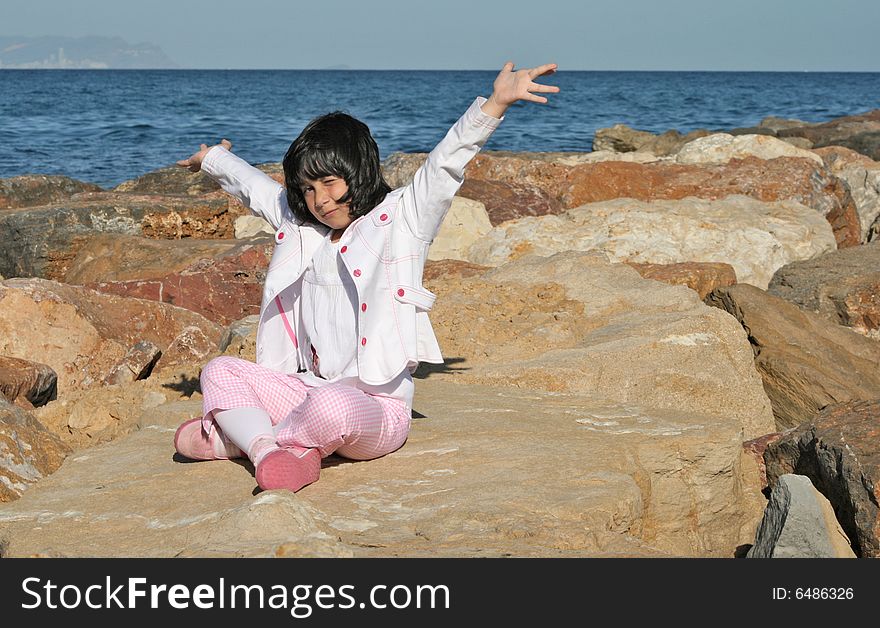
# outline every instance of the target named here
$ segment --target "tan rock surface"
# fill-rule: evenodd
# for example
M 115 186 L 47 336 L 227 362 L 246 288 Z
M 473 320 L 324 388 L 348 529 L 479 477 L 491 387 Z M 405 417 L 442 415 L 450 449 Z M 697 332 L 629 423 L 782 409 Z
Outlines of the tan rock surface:
M 431 244 L 428 254 L 428 259 L 432 260 L 449 259 L 463 259 L 469 247 L 493 228 L 483 203 L 463 198 L 455 197 L 437 235 Z
M 512 182 L 539 188 L 562 202 L 564 207 L 571 208 L 589 203 L 621 198 L 632 198 L 644 201 L 681 199 L 692 196 L 709 200 L 719 199 L 732 195 L 746 195 L 763 202 L 786 200 L 795 201 L 819 212 L 831 224 L 838 246 L 855 246 L 861 241 L 859 217 L 848 187 L 825 167 L 810 159 L 786 157 L 768 160 L 751 157 L 735 159 L 724 165 L 688 165 L 671 163 L 667 160 L 654 163 L 629 163 L 619 160 L 584 163 L 574 166 L 516 155 L 510 156 L 478 155 L 469 166 L 467 176 L 491 181 Z
M 775 431 L 771 411 L 753 362 L 752 352 L 742 328 L 730 316 L 714 314 L 690 289 L 642 279 L 635 270 L 621 264 L 611 264 L 599 255 L 571 251 L 544 258 L 530 255 L 479 276 L 431 280 L 425 285 L 439 295 L 430 317 L 448 365 L 431 376 L 450 377 L 463 383 L 482 383 L 533 390 L 579 393 L 610 402 L 704 414 L 738 422 L 747 439 Z
M 764 203 L 745 196 L 731 196 L 717 201 L 690 198 L 673 201 L 644 202 L 632 199 L 620 199 L 584 205 L 557 216 L 530 217 L 508 222 L 496 227 L 468 249 L 467 260 L 478 264 L 496 265 L 524 254 L 549 255 L 564 250 L 603 251 L 612 261 L 646 263 L 718 262 L 732 265 L 739 281 L 766 288 L 775 270 L 792 261 L 811 258 L 836 249 L 831 228 L 825 220 L 810 208 L 790 201 Z
M 880 163 L 847 148 L 836 146 L 814 149 L 832 173 L 846 182 L 850 189 L 859 217 L 861 229 L 861 242 L 866 242 L 869 238 L 871 227 L 880 215 Z
M 10 279 L 0 283 L 0 354 L 43 362 L 55 370 L 58 376 L 58 394 L 62 397 L 73 389 L 88 388 L 97 385 L 124 356 L 129 347 L 142 340 L 150 341 L 164 351 L 157 368 L 168 368 L 200 362 L 215 351 L 223 329 L 197 314 L 165 303 L 100 294 L 88 289 L 40 279 Z
M 734 268 L 730 264 L 705 262 L 688 262 L 669 264 L 652 264 L 630 262 L 626 263 L 636 270 L 643 278 L 650 279 L 673 285 L 685 285 L 698 293 L 700 299 L 704 299 L 714 288 L 737 284 L 737 280 Z
M 8 502 L 16 499 L 30 486 L 42 478 L 51 474 L 61 465 L 70 448 L 48 430 L 28 411 L 10 403 L 0 396 L 0 502 Z M 0 540 L 0 556 L 2 556 L 2 540 Z
M 99 186 L 58 175 L 23 175 L 4 179 L 0 179 L 0 210 L 5 209 L 37 206 L 65 200 L 76 194 L 86 192 L 98 192 L 102 191 Z
M 755 356 L 755 366 L 760 373 L 776 419 L 776 426 L 781 430 L 790 428 L 811 419 L 824 407 L 836 403 L 880 398 L 880 344 L 833 323 L 814 313 L 802 310 L 795 305 L 747 284 L 718 289 L 708 296 L 706 302 L 731 314 L 747 329 Z M 777 431 L 769 428 L 765 433 Z
M 271 556 L 280 552 L 311 556 L 646 556 L 679 555 L 731 556 L 735 547 L 751 537 L 761 514 L 762 499 L 753 499 L 740 474 L 740 427 L 733 422 L 717 422 L 705 416 L 604 405 L 587 396 L 538 393 L 438 381 L 432 376 L 418 383 L 415 407 L 424 417 L 415 419 L 409 442 L 399 451 L 374 461 L 355 463 L 333 457 L 325 460 L 321 480 L 296 494 L 269 492 L 250 497 L 255 484 L 250 466 L 233 462 L 183 463 L 173 460 L 172 432 L 182 417 L 199 412 L 198 402 L 169 404 L 145 413 L 140 432 L 71 457 L 60 471 L 0 510 L 0 544 L 6 556 L 49 555 L 80 556 Z
M 765 160 L 786 157 L 810 159 L 820 165 L 824 164 L 821 157 L 810 151 L 798 148 L 784 141 L 771 136 L 746 134 L 736 136 L 725 133 L 718 133 L 693 140 L 684 145 L 675 156 L 675 162 L 682 164 L 727 164 L 733 159 L 742 159 L 750 156 Z

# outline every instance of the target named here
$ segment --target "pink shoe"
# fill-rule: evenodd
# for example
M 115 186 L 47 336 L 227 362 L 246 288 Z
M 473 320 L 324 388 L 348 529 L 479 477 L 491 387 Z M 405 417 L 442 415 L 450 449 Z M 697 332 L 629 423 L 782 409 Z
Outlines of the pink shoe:
M 202 417 L 186 421 L 180 425 L 175 434 L 174 441 L 175 448 L 178 453 L 192 460 L 211 460 L 244 457 L 243 452 L 232 443 L 225 440 L 217 427 L 213 429 L 209 437 L 202 428 Z
M 266 454 L 257 466 L 255 476 L 258 484 L 263 490 L 286 489 L 295 492 L 319 479 L 321 464 L 321 456 L 317 449 L 309 449 L 293 446 L 282 448 L 278 448 Z

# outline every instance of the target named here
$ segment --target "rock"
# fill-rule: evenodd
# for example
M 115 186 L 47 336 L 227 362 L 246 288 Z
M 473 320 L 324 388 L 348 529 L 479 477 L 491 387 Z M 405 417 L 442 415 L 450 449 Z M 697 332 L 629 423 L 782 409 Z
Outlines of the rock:
M 115 236 L 95 240 L 81 250 L 67 277 L 68 282 L 81 283 L 102 293 L 146 299 L 172 304 L 198 313 L 223 326 L 247 315 L 259 313 L 263 285 L 275 241 L 264 239 L 209 242 L 154 241 L 128 236 L 115 241 Z M 167 259 L 165 264 L 156 263 Z M 118 268 L 113 266 L 116 259 Z
M 57 376 L 54 370 L 47 365 L 34 362 L 27 360 L 0 355 L 0 395 L 10 402 L 14 402 L 19 398 L 24 398 L 33 406 L 41 406 L 55 399 L 57 395 Z
M 114 366 L 103 380 L 105 384 L 116 385 L 147 378 L 162 354 L 161 350 L 154 344 L 148 341 L 141 341 L 131 347 L 123 358 L 121 362 Z
M 111 441 L 138 429 L 138 421 L 143 413 L 168 402 L 174 402 L 186 399 L 202 399 L 197 391 L 200 365 L 182 374 L 178 371 L 157 371 L 149 379 L 84 390 L 69 390 L 62 398 L 34 411 L 35 415 L 46 428 L 68 445 L 75 449 L 80 450 Z
M 431 281 L 446 278 L 460 278 L 477 276 L 482 274 L 491 268 L 487 266 L 478 265 L 459 260 L 428 260 L 425 265 L 423 276 L 424 281 Z
M 38 491 L 0 511 L 0 543 L 7 557 L 42 553 L 58 556 L 139 556 L 143 557 L 204 556 L 273 556 L 278 544 L 298 543 L 301 556 L 346 556 L 351 554 L 325 531 L 328 527 L 315 519 L 316 509 L 297 495 L 276 490 L 252 497 L 253 478 L 247 468 L 231 463 L 180 464 L 173 456 L 173 436 L 175 425 L 198 408 L 199 401 L 165 405 L 147 412 L 144 416 L 162 418 L 158 421 L 145 421 L 142 429 L 113 442 L 71 456 L 61 470 L 41 482 Z M 25 532 L 16 519 L 23 517 L 32 528 L 35 515 L 48 527 Z M 220 480 L 224 490 L 204 490 L 212 475 Z
M 79 194 L 75 200 L 44 207 L 0 212 L 0 240 L 5 244 L 0 249 L 0 272 L 6 276 L 35 277 L 63 280 L 79 250 L 92 236 L 102 233 L 134 235 L 160 239 L 196 238 L 203 239 L 233 238 L 233 221 L 245 208 L 232 209 L 225 195 L 214 198 L 140 196 L 114 193 Z
M 245 239 L 264 234 L 273 235 L 274 237 L 275 232 L 274 228 L 264 219 L 258 216 L 248 215 L 237 217 L 234 223 L 235 239 Z
M 834 238 L 828 223 L 813 210 L 791 201 L 760 202 L 745 196 L 731 196 L 721 200 L 712 201 L 693 198 L 671 201 L 642 202 L 628 198 L 584 205 L 560 215 L 518 219 L 499 225 L 469 248 L 467 259 L 477 264 L 496 265 L 525 254 L 547 255 L 566 250 L 601 250 L 613 261 L 664 264 L 698 261 L 731 264 L 740 282 L 766 287 L 775 270 L 791 261 L 816 256 L 835 249 Z
M 201 411 L 198 402 L 168 404 L 144 413 L 139 431 L 69 459 L 62 469 L 0 512 L 0 542 L 7 557 L 47 554 L 70 556 L 440 556 L 731 556 L 736 546 L 752 536 L 762 508 L 739 478 L 739 429 L 731 423 L 715 423 L 676 411 L 663 413 L 597 403 L 590 395 L 559 395 L 439 381 L 432 377 L 417 384 L 416 407 L 426 419 L 415 419 L 408 443 L 401 450 L 370 462 L 340 464 L 336 457 L 325 459 L 320 480 L 295 494 L 272 490 L 252 497 L 254 482 L 251 465 L 228 462 L 182 463 L 173 455 L 172 434 L 180 420 Z M 620 423 L 611 425 L 609 415 L 617 416 Z M 223 490 L 205 490 L 206 486 L 223 486 Z M 33 530 L 38 516 L 42 530 Z
M 537 187 L 500 182 L 484 181 L 477 179 L 466 179 L 459 191 L 459 195 L 467 199 L 472 199 L 484 205 L 492 226 L 497 225 L 504 221 L 526 216 L 535 216 L 561 213 L 563 209 L 561 202 L 557 199 L 553 198 Z
M 755 463 L 760 479 L 760 484 L 765 490 L 768 486 L 766 470 L 766 466 L 764 462 L 764 452 L 769 444 L 778 440 L 782 437 L 783 432 L 774 432 L 757 438 L 749 440 L 743 443 L 743 449 L 749 459 Z
M 38 279 L 10 279 L 0 283 L 0 354 L 27 359 L 37 359 L 53 368 L 58 375 L 58 392 L 63 395 L 72 389 L 93 387 L 122 359 L 129 347 L 142 340 L 154 343 L 164 352 L 157 368 L 171 368 L 195 363 L 199 364 L 215 351 L 222 329 L 196 313 L 164 303 L 101 294 L 89 289 Z
M 220 186 L 209 176 L 201 172 L 193 172 L 175 165 L 159 169 L 141 176 L 132 180 L 125 181 L 113 188 L 113 192 L 136 194 L 180 195 L 197 196 L 220 190 Z
M 634 152 L 638 150 L 640 146 L 649 142 L 656 137 L 653 133 L 637 130 L 622 124 L 617 124 L 609 128 L 600 128 L 595 131 L 592 149 L 593 151 L 606 150 L 616 152 Z
M 691 165 L 662 162 L 646 163 L 605 161 L 568 166 L 561 163 L 515 157 L 478 155 L 469 166 L 468 176 L 477 179 L 516 183 L 535 187 L 560 200 L 565 208 L 577 207 L 583 204 L 621 198 L 631 198 L 644 201 L 681 199 L 690 196 L 713 200 L 736 194 L 746 195 L 764 202 L 791 200 L 815 209 L 830 222 L 839 247 L 857 245 L 861 240 L 859 218 L 848 187 L 824 167 L 809 159 L 782 157 L 767 161 L 753 157 L 732 160 L 725 165 Z
M 387 157 L 382 164 L 381 170 L 384 178 L 391 188 L 394 189 L 405 186 L 411 182 L 416 171 L 426 160 L 427 153 L 410 153 L 394 152 Z
M 176 165 L 166 167 L 150 172 L 135 179 L 124 182 L 115 187 L 112 191 L 133 194 L 200 196 L 220 191 L 221 187 L 209 176 L 201 172 L 193 173 Z M 283 184 L 283 171 L 280 163 L 267 163 L 254 166 L 268 174 Z
M 62 463 L 69 450 L 67 446 L 46 430 L 32 414 L 0 397 L 0 457 L 0 502 L 9 502 L 18 498 L 31 485 L 40 479 L 54 472 Z M 4 547 L 0 540 L 0 548 Z
M 828 168 L 833 174 L 847 183 L 854 201 L 861 225 L 861 242 L 867 242 L 870 238 L 870 232 L 871 226 L 880 214 L 880 164 L 858 153 L 842 147 L 817 148 L 814 152 L 821 157 Z
M 735 271 L 731 265 L 724 263 L 698 262 L 688 262 L 669 264 L 653 264 L 628 262 L 628 265 L 635 269 L 642 277 L 672 285 L 685 285 L 698 293 L 700 299 L 704 299 L 711 291 L 718 287 L 729 286 L 737 283 Z
M 160 240 L 131 235 L 103 233 L 94 235 L 85 240 L 70 263 L 67 272 L 57 280 L 67 283 L 81 285 L 108 282 L 120 282 L 158 279 L 170 275 L 180 273 L 206 259 L 219 258 L 234 250 L 242 244 L 234 240 L 202 240 L 196 239 Z
M 250 315 L 231 324 L 226 330 L 220 341 L 218 348 L 224 355 L 229 355 L 254 362 L 256 361 L 256 338 L 259 322 L 259 315 Z
M 822 124 L 812 124 L 805 126 L 795 126 L 778 130 L 778 134 L 780 138 L 793 136 L 805 138 L 813 142 L 815 149 L 827 146 L 843 146 L 864 154 L 874 160 L 880 160 L 880 109 L 875 109 L 866 113 L 838 118 Z
M 813 259 L 790 263 L 777 270 L 770 283 L 768 292 L 796 304 L 800 307 L 817 313 L 834 323 L 848 327 L 861 334 L 880 339 L 880 240 L 866 245 L 831 252 Z
M 773 490 L 754 544 L 747 554 L 747 558 L 855 558 L 848 539 L 835 518 L 833 510 L 827 499 L 814 488 L 809 478 L 801 475 L 787 474 L 779 477 Z
M 437 235 L 430 246 L 428 253 L 428 259 L 434 260 L 443 259 L 464 259 L 464 255 L 469 247 L 492 229 L 485 206 L 481 202 L 455 197 Z
M 648 132 L 636 130 L 622 124 L 617 124 L 610 128 L 596 130 L 593 146 L 593 151 L 609 151 L 621 153 L 634 152 L 645 152 L 660 156 L 672 155 L 678 152 L 683 145 L 700 137 L 707 136 L 710 132 L 703 129 L 690 132 L 685 135 L 676 130 L 670 130 L 662 134 L 657 135 Z
M 834 144 L 850 148 L 869 157 L 875 161 L 880 161 L 880 131 L 869 132 L 856 134 L 848 138 L 834 141 Z M 815 144 L 820 147 L 828 144 Z
M 780 130 L 792 128 L 807 127 L 812 126 L 812 124 L 798 119 L 787 119 L 770 116 L 765 118 L 759 123 L 759 127 L 769 129 L 777 134 Z
M 732 136 L 754 135 L 758 135 L 774 137 L 776 136 L 776 132 L 771 129 L 759 126 L 757 127 L 742 127 L 731 129 L 724 131 L 719 130 L 712 133 L 712 135 L 721 134 L 726 134 Z
M 64 176 L 50 175 L 25 175 L 0 180 L 0 210 L 37 206 L 66 201 L 76 194 L 86 192 L 102 192 L 101 188 L 96 185 L 75 180 Z
M 704 306 L 693 290 L 642 279 L 633 269 L 621 264 L 609 264 L 602 256 L 570 251 L 547 258 L 527 256 L 476 277 L 442 277 L 425 282 L 427 287 L 439 295 L 430 316 L 448 366 L 430 369 L 431 377 L 451 377 L 455 382 L 515 387 L 530 391 L 549 391 L 592 395 L 595 400 L 713 416 L 723 421 L 735 421 L 750 439 L 775 430 L 770 407 L 754 367 L 751 349 L 741 328 L 729 317 Z
M 792 145 L 797 148 L 808 150 L 813 148 L 813 142 L 805 138 L 797 137 L 781 137 L 780 140 Z
M 765 389 L 772 405 L 777 429 L 787 429 L 812 418 L 827 405 L 846 401 L 879 398 L 880 394 L 880 373 L 877 368 L 880 358 L 880 345 L 843 327 L 830 323 L 818 315 L 800 309 L 795 305 L 745 283 L 717 289 L 707 297 L 706 302 L 733 315 L 748 332 L 755 356 L 755 365 L 763 380 Z
M 800 149 L 772 136 L 743 134 L 735 136 L 727 133 L 717 133 L 691 141 L 684 145 L 675 156 L 676 163 L 685 164 L 712 164 L 721 165 L 729 163 L 733 159 L 742 159 L 750 156 L 765 160 L 786 157 L 810 159 L 822 166 L 822 158 L 810 151 Z
M 664 159 L 652 153 L 643 151 L 624 153 L 605 150 L 590 152 L 534 152 L 482 151 L 476 156 L 477 163 L 483 162 L 483 166 L 477 166 L 478 170 L 482 170 L 489 163 L 501 166 L 502 171 L 513 169 L 523 171 L 523 165 L 540 171 L 555 172 L 564 172 L 573 166 L 611 161 L 629 163 L 654 163 Z M 426 159 L 428 153 L 393 153 L 383 163 L 382 170 L 386 180 L 392 188 L 401 187 L 411 182 L 416 171 Z M 474 200 L 487 201 L 474 188 L 466 185 L 468 180 L 485 182 L 502 183 L 514 190 L 527 190 L 531 194 L 537 193 L 547 200 L 557 199 L 558 192 L 536 183 L 541 178 L 522 181 L 508 174 L 500 179 L 480 176 L 474 173 L 474 162 L 471 162 L 465 174 L 465 184 L 461 189 L 470 189 Z
M 861 557 L 880 557 L 880 518 L 878 514 L 878 499 L 880 495 L 880 450 L 877 445 L 880 434 L 880 401 L 876 399 L 828 406 L 809 422 L 797 427 L 769 446 L 765 452 L 765 460 L 769 481 L 774 485 L 783 474 L 794 473 L 807 476 L 819 491 L 828 498 L 857 555 Z

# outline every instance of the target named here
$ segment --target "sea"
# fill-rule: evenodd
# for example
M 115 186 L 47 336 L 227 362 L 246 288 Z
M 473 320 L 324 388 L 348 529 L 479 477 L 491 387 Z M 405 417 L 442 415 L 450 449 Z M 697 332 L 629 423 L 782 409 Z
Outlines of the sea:
M 0 70 L 0 179 L 26 174 L 60 174 L 108 188 L 191 155 L 201 143 L 214 144 L 222 138 L 231 139 L 235 152 L 252 163 L 279 162 L 291 142 L 311 119 L 328 111 L 343 110 L 368 124 L 384 158 L 394 151 L 429 152 L 476 96 L 489 96 L 496 71 L 206 70 Z M 620 123 L 651 132 L 730 129 L 753 126 L 769 115 L 818 123 L 880 107 L 880 73 L 776 72 L 678 72 L 562 71 L 539 80 L 561 87 L 548 104 L 517 103 L 485 147 L 489 150 L 532 151 L 591 151 L 595 130 Z

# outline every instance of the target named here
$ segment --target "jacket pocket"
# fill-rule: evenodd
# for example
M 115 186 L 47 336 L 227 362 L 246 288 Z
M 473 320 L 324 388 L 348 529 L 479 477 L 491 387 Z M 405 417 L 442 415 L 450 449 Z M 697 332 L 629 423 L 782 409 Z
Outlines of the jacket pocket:
M 403 285 L 399 285 L 395 290 L 394 297 L 397 301 L 415 306 L 416 309 L 422 311 L 429 311 L 432 307 L 436 299 L 435 294 L 423 288 L 417 288 Z

